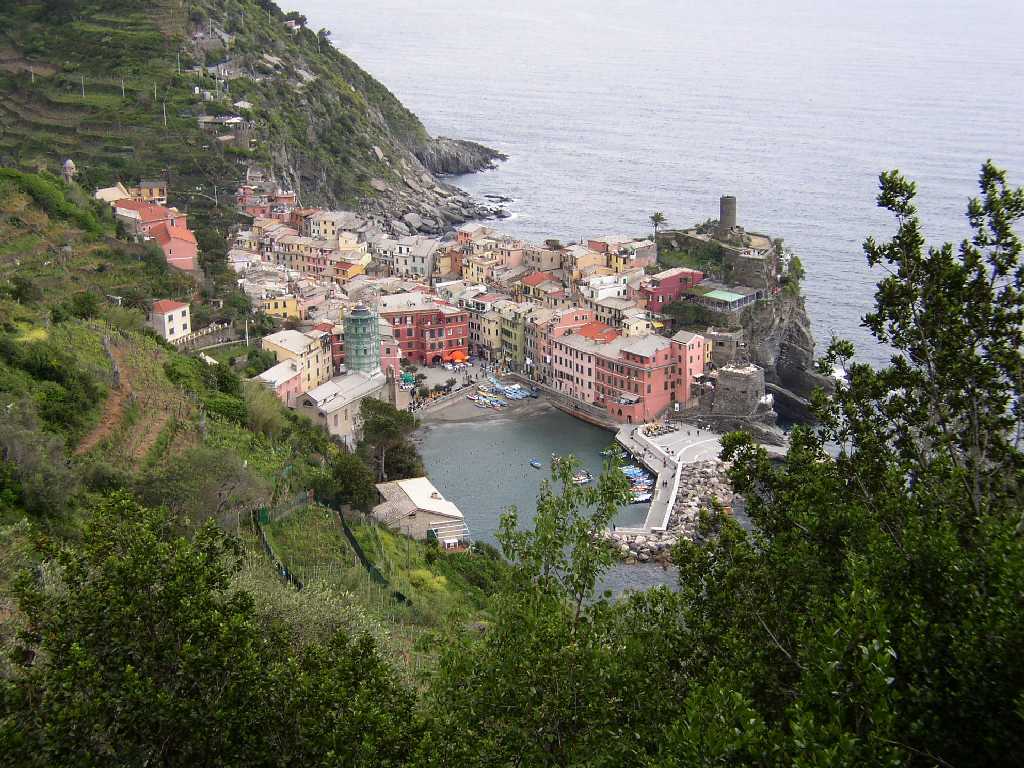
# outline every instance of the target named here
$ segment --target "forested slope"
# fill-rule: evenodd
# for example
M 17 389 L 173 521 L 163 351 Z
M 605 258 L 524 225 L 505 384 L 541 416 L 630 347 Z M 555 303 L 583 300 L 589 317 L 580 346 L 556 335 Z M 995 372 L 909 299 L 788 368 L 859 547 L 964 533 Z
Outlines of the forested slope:
M 418 119 L 383 86 L 330 44 L 326 31 L 288 30 L 286 16 L 274 3 L 250 0 L 40 0 L 0 5 L 0 163 L 34 170 L 43 165 L 53 171 L 69 156 L 78 164 L 85 185 L 108 185 L 114 180 L 168 176 L 175 201 L 205 204 L 195 189 L 212 196 L 214 185 L 230 191 L 244 177 L 245 167 L 252 162 L 271 168 L 286 185 L 293 185 L 306 205 L 349 206 L 392 220 L 412 211 L 442 227 L 483 212 L 457 190 L 435 180 L 430 170 L 474 170 L 488 165 L 497 155 L 479 146 L 432 140 Z M 197 117 L 240 113 L 253 122 L 252 143 L 221 145 L 214 134 L 200 130 Z M 239 110 L 234 102 L 251 102 L 252 109 Z

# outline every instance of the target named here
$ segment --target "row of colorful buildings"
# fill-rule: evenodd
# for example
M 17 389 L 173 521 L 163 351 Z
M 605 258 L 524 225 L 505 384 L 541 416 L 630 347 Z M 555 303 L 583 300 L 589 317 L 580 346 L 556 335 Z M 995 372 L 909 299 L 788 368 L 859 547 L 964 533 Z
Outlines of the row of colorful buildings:
M 371 305 L 379 317 L 383 336 L 397 353 L 395 372 L 401 360 L 418 365 L 437 365 L 477 357 L 543 385 L 584 409 L 623 423 L 653 420 L 676 404 L 688 405 L 701 394 L 706 368 L 711 365 L 714 339 L 684 331 L 673 334 L 664 310 L 681 301 L 728 319 L 778 289 L 767 272 L 777 273 L 769 245 L 730 247 L 734 263 L 725 271 L 752 279 L 749 286 L 716 282 L 699 270 L 682 267 L 658 269 L 656 244 L 648 239 L 605 235 L 565 245 L 553 239 L 536 245 L 476 223 L 460 226 L 453 239 L 441 240 L 420 235 L 388 236 L 358 214 L 301 207 L 293 194 L 268 180 L 244 185 L 238 192 L 239 206 L 253 217 L 252 225 L 234 238 L 231 255 L 243 289 L 266 314 L 308 325 L 330 336 L 335 372 L 343 358 L 344 339 L 337 333 L 354 301 Z M 703 233 L 686 232 L 686 237 L 703 238 Z M 743 236 L 736 227 L 729 234 Z

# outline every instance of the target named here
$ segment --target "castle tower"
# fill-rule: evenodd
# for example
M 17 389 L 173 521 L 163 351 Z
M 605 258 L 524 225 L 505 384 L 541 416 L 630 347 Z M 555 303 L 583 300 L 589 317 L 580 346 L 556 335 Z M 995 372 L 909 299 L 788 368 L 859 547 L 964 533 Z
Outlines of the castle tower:
M 720 197 L 719 234 L 724 235 L 730 233 L 737 225 L 737 201 L 735 196 L 728 195 Z
M 365 305 L 359 304 L 346 315 L 344 321 L 344 345 L 346 369 L 350 372 L 360 372 L 370 375 L 381 372 L 380 352 L 381 348 L 380 328 L 377 314 Z

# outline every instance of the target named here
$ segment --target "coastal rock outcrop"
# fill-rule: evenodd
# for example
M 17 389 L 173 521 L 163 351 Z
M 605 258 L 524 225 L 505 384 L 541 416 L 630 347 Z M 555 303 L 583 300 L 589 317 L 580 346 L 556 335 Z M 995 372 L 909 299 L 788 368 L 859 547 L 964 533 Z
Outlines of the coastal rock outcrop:
M 471 173 L 492 168 L 500 161 L 506 160 L 507 156 L 493 149 L 471 141 L 441 137 L 436 137 L 422 146 L 413 150 L 417 158 L 431 173 L 441 175 L 457 175 Z
M 814 420 L 809 408 L 809 400 L 816 387 L 831 392 L 833 381 L 815 370 L 815 342 L 802 296 L 783 293 L 773 301 L 764 303 L 744 318 L 748 352 L 752 362 L 762 367 L 765 372 L 766 388 L 774 397 L 775 410 L 786 420 L 804 423 Z

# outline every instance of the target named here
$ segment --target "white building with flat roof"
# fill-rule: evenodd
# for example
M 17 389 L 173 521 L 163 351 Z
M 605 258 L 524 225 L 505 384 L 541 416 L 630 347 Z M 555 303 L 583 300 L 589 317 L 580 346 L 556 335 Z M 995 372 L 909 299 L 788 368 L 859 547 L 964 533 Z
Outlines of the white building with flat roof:
M 443 549 L 459 549 L 469 545 L 469 531 L 462 512 L 454 503 L 444 498 L 427 477 L 420 477 L 380 484 L 376 486 L 383 499 L 373 510 L 374 517 L 380 522 L 406 535 L 419 540 L 435 539 Z

